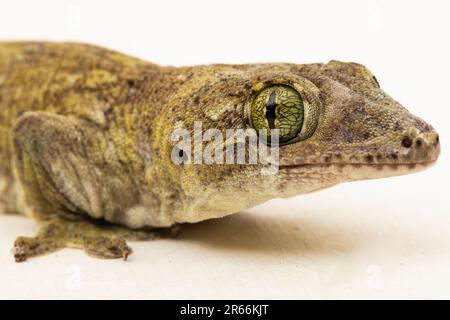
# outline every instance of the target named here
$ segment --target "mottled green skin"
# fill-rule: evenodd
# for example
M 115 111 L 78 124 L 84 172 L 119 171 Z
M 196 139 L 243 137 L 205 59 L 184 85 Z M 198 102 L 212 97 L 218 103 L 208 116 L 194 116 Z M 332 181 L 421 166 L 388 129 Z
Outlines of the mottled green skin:
M 169 227 L 178 223 L 199 221 L 231 214 L 276 197 L 287 197 L 320 189 L 342 182 L 403 174 L 422 169 L 435 161 L 439 153 L 438 135 L 431 126 L 410 113 L 382 91 L 373 75 L 363 65 L 333 61 L 326 64 L 282 64 L 216 65 L 177 68 L 162 67 L 98 47 L 79 44 L 45 43 L 0 43 L 0 171 L 4 182 L 1 200 L 5 211 L 23 212 L 35 218 L 43 227 L 37 238 L 19 238 L 15 245 L 16 260 L 65 246 L 84 247 L 89 254 L 102 257 L 126 257 L 130 250 L 122 240 L 113 239 L 103 226 L 87 227 L 89 217 L 127 227 L 114 229 L 116 236 L 126 237 L 135 229 L 146 227 Z M 175 165 L 170 158 L 173 146 L 170 137 L 174 129 L 181 127 L 192 130 L 194 121 L 202 121 L 204 130 L 209 128 L 226 129 L 251 128 L 250 107 L 257 93 L 271 84 L 287 85 L 302 93 L 314 107 L 314 112 L 305 117 L 304 128 L 312 128 L 304 140 L 280 147 L 280 171 L 274 175 L 261 175 L 261 165 Z M 54 229 L 67 236 L 53 237 Z

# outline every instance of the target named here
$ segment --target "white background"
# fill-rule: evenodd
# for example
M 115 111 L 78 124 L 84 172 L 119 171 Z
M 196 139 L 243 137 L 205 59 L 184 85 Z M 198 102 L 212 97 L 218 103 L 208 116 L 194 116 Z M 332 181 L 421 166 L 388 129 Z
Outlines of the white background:
M 427 171 L 409 176 L 346 184 L 317 193 L 286 200 L 277 200 L 226 218 L 184 227 L 178 239 L 131 244 L 135 251 L 128 262 L 95 260 L 76 250 L 65 250 L 21 264 L 15 264 L 10 253 L 11 244 L 18 235 L 33 235 L 36 226 L 26 218 L 0 215 L 0 298 L 309 298 L 450 298 L 450 175 L 448 145 L 450 135 L 449 88 L 450 64 L 449 59 L 450 1 L 279 1 L 138 1 L 15 1 L 3 2 L 0 12 L 0 40 L 48 40 L 88 42 L 109 47 L 156 63 L 174 65 L 281 61 L 297 63 L 324 62 L 333 59 L 363 63 L 373 71 L 385 90 L 410 110 L 432 124 L 441 135 L 442 153 L 437 165 Z

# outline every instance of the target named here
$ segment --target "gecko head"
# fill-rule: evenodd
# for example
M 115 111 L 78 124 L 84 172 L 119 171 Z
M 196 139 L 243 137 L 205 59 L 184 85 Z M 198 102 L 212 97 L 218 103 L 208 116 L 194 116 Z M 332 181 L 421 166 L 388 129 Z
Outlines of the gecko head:
M 191 137 L 195 137 L 194 122 L 202 123 L 201 132 L 213 128 L 223 135 L 216 145 L 226 154 L 226 146 L 238 146 L 239 140 L 226 136 L 226 130 L 247 129 L 266 134 L 270 138 L 274 128 L 279 135 L 279 141 L 272 146 L 276 146 L 279 153 L 277 170 L 272 174 L 263 173 L 261 169 L 268 166 L 259 162 L 253 165 L 248 163 L 252 147 L 245 148 L 246 164 L 232 163 L 227 165 L 225 155 L 221 163 L 192 165 L 194 150 L 188 150 L 191 164 L 179 166 L 174 172 L 178 178 L 185 179 L 184 190 L 192 188 L 191 192 L 202 190 L 212 202 L 216 198 L 218 204 L 227 202 L 230 207 L 224 211 L 241 210 L 274 197 L 287 197 L 328 187 L 341 182 L 378 178 L 415 172 L 428 167 L 436 161 L 440 152 L 439 137 L 433 127 L 414 115 L 383 91 L 374 75 L 361 64 L 332 61 L 326 64 L 297 65 L 293 64 L 264 64 L 229 66 L 208 66 L 179 89 L 172 104 L 185 111 L 176 113 L 177 117 L 169 120 L 172 129 L 181 126 L 188 129 Z M 235 198 L 238 193 L 246 199 L 242 204 Z M 190 147 L 199 144 L 193 138 L 189 142 Z M 205 140 L 212 142 L 211 135 Z M 181 153 L 175 148 L 175 153 Z
M 313 122 L 317 122 L 314 132 L 304 139 L 287 143 L 280 148 L 280 167 L 279 174 L 284 180 L 293 181 L 300 179 L 306 181 L 320 180 L 318 184 L 309 183 L 311 190 L 319 189 L 342 182 L 387 177 L 420 171 L 434 164 L 440 152 L 439 136 L 432 126 L 411 113 L 383 91 L 374 75 L 365 66 L 355 63 L 332 61 L 327 64 L 298 70 L 312 83 L 310 91 L 315 105 L 320 105 L 318 114 L 312 112 Z M 292 183 L 288 182 L 283 185 L 288 195 L 297 193 Z M 305 126 L 307 118 L 302 122 Z

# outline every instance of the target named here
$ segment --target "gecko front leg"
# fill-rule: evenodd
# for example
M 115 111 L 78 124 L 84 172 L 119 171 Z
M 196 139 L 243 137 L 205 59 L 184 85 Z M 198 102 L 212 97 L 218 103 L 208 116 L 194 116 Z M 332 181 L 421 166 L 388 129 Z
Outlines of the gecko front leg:
M 108 223 L 104 219 L 108 211 L 113 212 L 125 204 L 134 202 L 133 192 L 123 192 L 132 189 L 132 180 L 121 171 L 111 166 L 111 155 L 106 156 L 102 153 L 105 136 L 95 125 L 77 119 L 46 112 L 27 112 L 19 118 L 13 130 L 14 162 L 16 176 L 22 186 L 29 215 L 35 218 L 41 226 L 35 238 L 19 237 L 15 242 L 13 251 L 16 261 L 24 261 L 29 257 L 52 252 L 67 247 L 84 249 L 91 256 L 102 258 L 127 258 L 132 251 L 125 239 L 138 240 L 146 240 L 171 235 L 170 230 L 160 229 L 134 230 Z M 113 186 L 105 187 L 113 174 L 116 182 Z M 105 193 L 114 195 L 114 200 L 104 201 Z
M 52 252 L 67 247 L 84 249 L 88 255 L 100 258 L 122 258 L 126 260 L 128 255 L 132 253 L 131 249 L 127 244 L 124 238 L 119 235 L 111 233 L 104 229 L 98 227 L 87 220 L 70 221 L 63 218 L 55 217 L 47 221 L 43 222 L 40 227 L 38 234 L 34 237 L 21 237 L 17 238 L 14 244 L 13 252 L 16 262 L 21 262 L 27 260 L 27 258 Z

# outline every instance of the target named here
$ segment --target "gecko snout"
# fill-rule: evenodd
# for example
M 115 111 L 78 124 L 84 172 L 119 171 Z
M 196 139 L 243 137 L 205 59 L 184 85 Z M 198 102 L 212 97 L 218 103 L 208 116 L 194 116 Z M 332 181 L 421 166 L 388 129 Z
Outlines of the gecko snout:
M 413 163 L 432 162 L 436 161 L 440 153 L 440 148 L 439 135 L 434 131 L 421 132 L 417 131 L 410 131 L 404 134 L 401 139 L 401 146 L 404 152 L 404 157 L 407 162 Z

